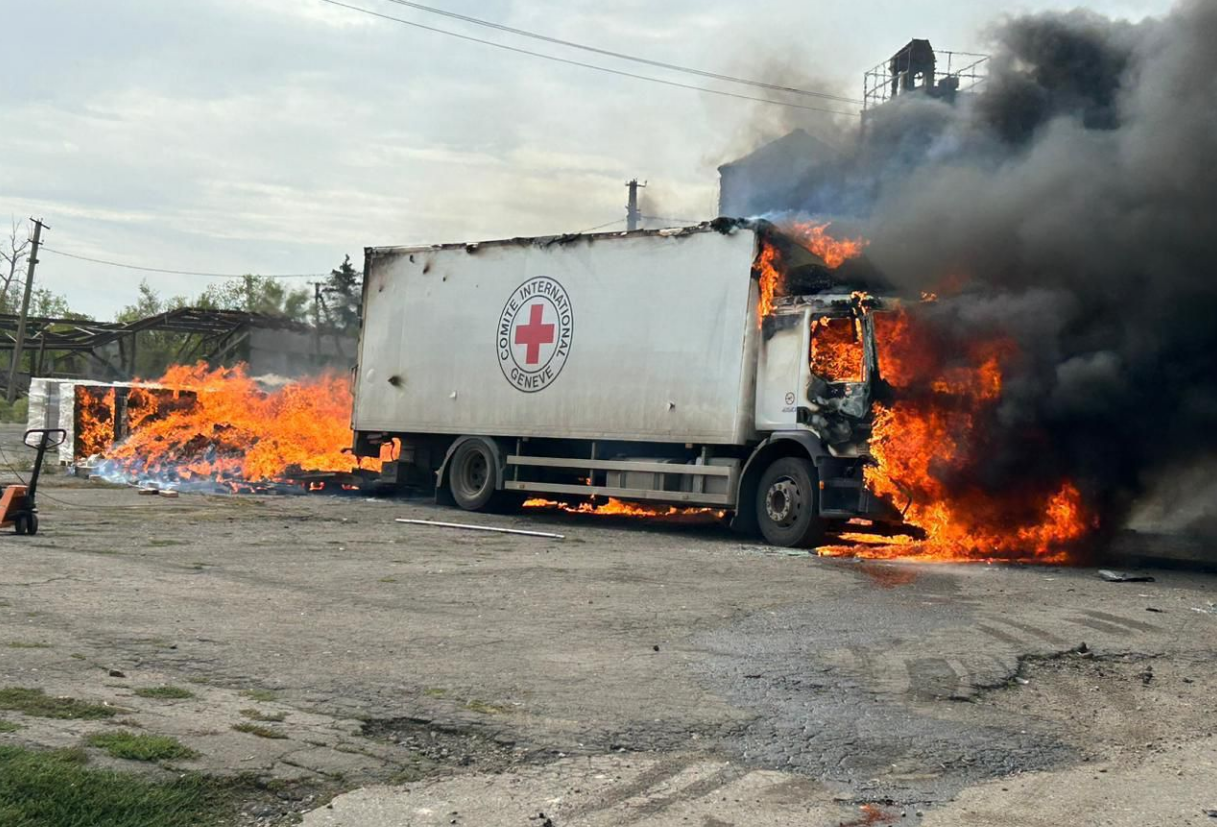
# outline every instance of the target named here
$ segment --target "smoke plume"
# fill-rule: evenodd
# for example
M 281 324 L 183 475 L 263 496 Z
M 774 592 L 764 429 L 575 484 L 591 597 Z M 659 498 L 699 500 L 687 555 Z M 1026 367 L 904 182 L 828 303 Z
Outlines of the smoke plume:
M 996 488 L 1037 480 L 1073 478 L 1107 530 L 1119 528 L 1148 487 L 1193 469 L 1199 457 L 1217 457 L 1217 76 L 1213 68 L 1213 44 L 1217 42 L 1217 5 L 1209 0 L 1188 0 L 1164 17 L 1131 24 L 1083 12 L 1015 17 L 996 27 L 991 79 L 977 95 L 962 95 L 955 106 L 923 96 L 907 95 L 875 111 L 851 157 L 803 187 L 803 212 L 854 217 L 870 240 L 869 257 L 903 291 L 941 290 L 944 298 L 927 312 L 945 348 L 961 347 L 970 336 L 1000 332 L 1018 342 L 1022 353 L 1004 387 L 1002 404 L 974 449 L 970 483 Z

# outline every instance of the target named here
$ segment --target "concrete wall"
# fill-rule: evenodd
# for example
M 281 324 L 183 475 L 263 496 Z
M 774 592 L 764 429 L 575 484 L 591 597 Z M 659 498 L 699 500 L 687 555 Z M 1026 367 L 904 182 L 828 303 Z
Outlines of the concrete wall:
M 354 337 L 344 336 L 322 335 L 319 346 L 317 339 L 312 333 L 263 329 L 253 329 L 248 343 L 249 363 L 249 374 L 253 376 L 272 374 L 287 377 L 296 377 L 313 374 L 325 369 L 329 369 L 346 372 L 356 363 L 357 341 Z

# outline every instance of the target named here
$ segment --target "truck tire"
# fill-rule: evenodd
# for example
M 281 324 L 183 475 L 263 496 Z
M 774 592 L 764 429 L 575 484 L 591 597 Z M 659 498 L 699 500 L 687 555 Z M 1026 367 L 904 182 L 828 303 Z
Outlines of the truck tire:
M 469 439 L 460 445 L 451 458 L 447 474 L 450 493 L 458 506 L 467 511 L 482 511 L 490 508 L 497 492 L 497 469 L 494 452 L 486 442 L 480 439 Z
M 794 457 L 785 457 L 777 460 L 767 468 L 760 478 L 756 500 L 756 513 L 762 535 L 771 544 L 784 547 L 814 547 L 820 542 L 823 530 L 818 508 L 817 473 L 811 460 Z

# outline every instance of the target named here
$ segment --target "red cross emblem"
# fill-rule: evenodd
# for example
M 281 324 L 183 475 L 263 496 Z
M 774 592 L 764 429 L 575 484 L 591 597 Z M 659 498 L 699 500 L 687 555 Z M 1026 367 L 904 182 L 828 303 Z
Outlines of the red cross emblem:
M 525 393 L 537 393 L 548 387 L 558 378 L 571 352 L 574 327 L 574 313 L 569 295 L 558 280 L 542 274 L 528 279 L 510 294 L 498 318 L 494 342 L 499 365 L 505 379 L 518 390 Z
M 514 344 L 526 346 L 525 363 L 529 365 L 537 364 L 540 360 L 540 354 L 541 346 L 555 343 L 555 324 L 543 324 L 544 304 L 538 303 L 532 305 L 529 309 L 529 319 L 528 323 L 516 327 L 514 335 Z

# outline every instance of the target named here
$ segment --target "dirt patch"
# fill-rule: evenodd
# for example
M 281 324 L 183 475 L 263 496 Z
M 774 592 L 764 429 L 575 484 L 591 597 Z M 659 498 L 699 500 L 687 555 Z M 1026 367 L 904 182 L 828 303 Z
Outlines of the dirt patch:
M 1067 652 L 1055 657 L 1025 658 L 1016 678 L 975 701 L 992 711 L 1013 716 L 1058 731 L 1063 739 L 1074 744 L 1086 760 L 1129 752 L 1155 751 L 1188 741 L 1211 728 L 1213 711 L 1212 687 L 1217 679 L 1217 655 L 1193 655 L 1170 658 L 1140 653 Z
M 474 767 L 483 772 L 498 772 L 515 765 L 540 762 L 559 755 L 557 750 L 530 749 L 507 739 L 500 739 L 469 729 L 440 724 L 420 718 L 401 718 L 368 720 L 363 726 L 363 735 L 371 739 L 390 743 L 407 750 L 418 758 L 411 769 L 421 776 L 443 770 Z

